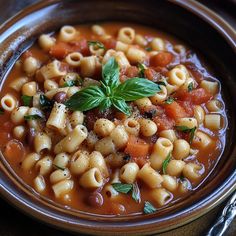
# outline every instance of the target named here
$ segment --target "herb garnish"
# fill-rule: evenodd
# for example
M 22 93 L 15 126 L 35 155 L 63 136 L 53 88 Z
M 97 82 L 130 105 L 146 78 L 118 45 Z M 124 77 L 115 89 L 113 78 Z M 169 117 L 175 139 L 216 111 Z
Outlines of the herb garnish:
M 152 82 L 146 79 L 137 77 L 126 80 L 124 83 L 120 83 L 119 78 L 119 68 L 118 64 L 112 56 L 108 61 L 102 68 L 102 75 L 101 86 L 94 85 L 85 88 L 79 91 L 72 96 L 65 104 L 69 109 L 73 110 L 86 111 L 98 107 L 102 110 L 104 110 L 112 106 L 116 108 L 127 115 L 131 115 L 130 107 L 125 103 L 127 102 L 136 100 L 142 98 L 152 96 L 161 90 L 159 85 Z
M 78 86 L 79 85 L 79 81 L 77 80 L 69 80 L 65 82 L 62 87 L 67 87 Z
M 170 104 L 174 102 L 175 99 L 172 97 L 168 97 L 165 101 L 166 104 Z
M 171 151 L 167 156 L 162 165 L 162 170 L 163 174 L 166 174 L 166 169 L 171 159 Z
M 55 164 L 52 165 L 57 169 L 63 170 L 64 171 L 66 169 Z
M 160 82 L 156 82 L 160 85 L 166 86 L 166 83 L 163 81 L 158 81 Z
M 33 120 L 42 119 L 42 117 L 40 115 L 36 114 L 32 115 L 25 115 L 24 118 L 25 120 L 30 121 L 28 120 Z
M 93 46 L 100 49 L 105 49 L 105 48 L 104 44 L 98 41 L 88 41 L 88 46 Z
M 190 145 L 192 143 L 196 129 L 197 127 L 190 128 L 186 126 L 175 126 L 175 128 L 179 131 L 186 133 L 189 133 L 190 134 L 189 141 Z
M 151 202 L 145 201 L 144 205 L 144 209 L 143 210 L 145 214 L 155 213 L 154 212 L 158 210 L 150 203 Z
M 149 52 L 153 50 L 152 49 L 151 47 L 146 47 L 145 50 Z
M 47 98 L 45 95 L 41 94 L 39 98 L 39 102 L 41 106 L 42 110 L 46 111 L 50 111 L 52 108 L 54 104 L 54 102 Z
M 112 184 L 112 185 L 114 189 L 118 192 L 122 193 L 127 194 L 130 192 L 132 192 L 132 197 L 135 201 L 139 203 L 141 202 L 140 191 L 137 183 L 131 184 L 115 183 Z
M 26 106 L 30 106 L 33 98 L 32 96 L 22 95 L 21 98 L 23 102 L 23 105 Z
M 193 82 L 191 82 L 190 84 L 189 82 L 188 88 L 188 92 L 191 92 L 193 89 Z
M 0 109 L 0 115 L 3 115 L 4 113 L 4 111 L 1 107 Z
M 147 69 L 146 65 L 141 63 L 139 63 L 138 66 L 139 72 L 139 76 L 144 77 L 145 70 Z

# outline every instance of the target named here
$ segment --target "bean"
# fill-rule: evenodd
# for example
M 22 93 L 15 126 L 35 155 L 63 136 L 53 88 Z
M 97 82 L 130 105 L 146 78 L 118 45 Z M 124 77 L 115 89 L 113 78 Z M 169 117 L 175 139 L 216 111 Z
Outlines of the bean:
M 66 96 L 67 96 L 65 92 L 59 92 L 55 94 L 53 98 L 53 100 L 54 100 L 59 103 L 61 103 L 65 102 L 66 98 Z
M 93 207 L 98 207 L 103 205 L 103 198 L 101 194 L 96 192 L 95 192 L 91 194 L 90 194 L 87 200 L 89 205 Z

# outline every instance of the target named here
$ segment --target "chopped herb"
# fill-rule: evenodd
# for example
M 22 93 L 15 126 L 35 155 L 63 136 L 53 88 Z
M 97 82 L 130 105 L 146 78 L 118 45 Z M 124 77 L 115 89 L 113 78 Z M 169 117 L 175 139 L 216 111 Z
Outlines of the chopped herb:
M 1 107 L 0 109 L 0 115 L 3 115 L 4 113 L 4 111 Z
M 45 95 L 41 94 L 39 100 L 39 102 L 41 106 L 42 110 L 46 111 L 50 111 L 52 108 L 54 104 L 54 102 L 47 98 Z
M 149 52 L 153 50 L 152 49 L 151 47 L 146 47 L 145 50 Z
M 132 197 L 136 202 L 140 203 L 141 201 L 140 191 L 138 185 L 136 181 L 133 185 L 132 190 Z
M 67 87 L 78 86 L 79 85 L 79 81 L 77 80 L 68 80 L 70 81 L 66 81 L 63 85 L 62 87 Z
M 150 202 L 146 201 L 145 200 L 143 212 L 146 214 L 150 214 L 156 212 L 157 210 Z
M 88 46 L 93 46 L 100 49 L 105 49 L 105 48 L 104 44 L 98 41 L 88 41 Z
M 140 77 L 144 77 L 145 70 L 147 69 L 146 65 L 141 63 L 139 63 L 138 66 L 139 71 L 139 75 Z
M 156 82 L 160 85 L 166 86 L 166 83 L 163 81 L 158 81 L 160 82 Z
M 57 169 L 63 170 L 64 171 L 66 169 L 55 164 L 52 165 Z
M 22 95 L 21 98 L 23 102 L 23 105 L 26 106 L 30 106 L 33 98 L 32 96 Z
M 128 162 L 131 158 L 132 157 L 128 154 L 126 154 L 123 158 L 124 161 Z
M 133 186 L 132 184 L 115 183 L 112 184 L 112 185 L 114 189 L 118 192 L 127 194 L 129 192 L 132 190 Z
M 162 165 L 162 170 L 163 174 L 166 174 L 166 169 L 171 159 L 171 151 L 167 156 Z
M 24 116 L 24 119 L 30 121 L 28 120 L 33 120 L 42 119 L 42 117 L 40 115 L 36 114 L 32 115 L 28 115 Z
M 191 82 L 190 84 L 189 82 L 188 88 L 188 92 L 191 92 L 193 89 L 193 82 Z
M 197 127 L 190 128 L 186 126 L 176 126 L 175 128 L 179 131 L 186 133 L 189 133 L 190 134 L 189 141 L 190 145 L 192 143 L 196 129 Z
M 166 104 L 170 104 L 174 102 L 175 98 L 171 97 L 170 97 L 166 99 L 165 102 Z

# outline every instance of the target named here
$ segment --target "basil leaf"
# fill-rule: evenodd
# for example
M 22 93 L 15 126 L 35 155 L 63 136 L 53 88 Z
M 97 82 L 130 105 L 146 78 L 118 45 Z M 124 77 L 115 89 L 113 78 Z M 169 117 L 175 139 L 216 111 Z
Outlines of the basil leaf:
M 101 81 L 105 84 L 103 85 L 110 87 L 112 89 L 116 88 L 118 86 L 119 82 L 119 68 L 118 64 L 113 56 L 107 62 L 102 68 L 102 74 L 103 80 Z
M 110 98 L 106 98 L 104 99 L 103 99 L 99 106 L 99 108 L 102 112 L 103 111 L 107 109 L 112 106 L 112 102 L 111 102 Z
M 23 102 L 23 105 L 26 106 L 30 106 L 33 98 L 32 96 L 22 95 L 21 98 Z
M 64 171 L 66 169 L 55 164 L 52 165 L 57 169 L 63 170 Z
M 171 151 L 167 156 L 162 165 L 162 170 L 163 174 L 166 174 L 166 169 L 171 159 Z
M 191 144 L 193 140 L 195 132 L 197 128 L 197 127 L 190 128 L 186 126 L 175 126 L 175 128 L 179 131 L 186 133 L 189 133 L 190 135 L 189 139 L 189 143 Z
M 146 47 L 145 50 L 150 52 L 151 50 L 152 52 L 152 48 L 150 47 Z
M 70 98 L 65 104 L 69 109 L 73 110 L 86 111 L 94 108 L 99 106 L 102 101 L 106 98 L 105 94 L 103 92 L 100 87 L 96 86 L 89 86 L 77 92 L 72 96 Z
M 115 183 L 112 184 L 112 185 L 114 189 L 118 192 L 127 194 L 128 192 L 132 190 L 133 186 L 132 184 Z
M 144 77 L 145 70 L 147 69 L 146 65 L 145 65 L 141 63 L 139 63 L 138 66 L 139 71 L 139 75 L 142 77 Z
M 79 82 L 78 80 L 69 80 L 65 82 L 62 87 L 67 87 L 78 86 Z
M 1 107 L 0 109 L 0 115 L 3 115 L 4 113 L 4 111 Z
M 119 110 L 120 111 L 129 116 L 131 114 L 130 107 L 126 104 L 125 100 L 121 99 L 113 98 L 112 101 L 113 106 Z
M 46 111 L 50 111 L 52 108 L 54 104 L 54 102 L 47 98 L 45 95 L 41 94 L 39 98 L 39 102 L 42 109 L 42 110 Z
M 136 181 L 133 185 L 132 190 L 132 197 L 136 202 L 140 203 L 141 202 L 140 191 L 137 183 Z
M 125 100 L 126 101 L 133 101 L 141 98 L 148 97 L 155 95 L 157 92 L 161 91 L 161 89 L 159 85 L 153 82 L 143 78 L 133 78 L 127 80 L 116 88 L 114 92 L 114 97 L 118 97 Z
M 144 209 L 143 210 L 145 214 L 148 214 L 156 212 L 157 210 L 150 202 L 146 201 L 145 200 Z
M 99 41 L 88 41 L 88 46 L 92 46 L 96 47 L 100 49 L 105 49 L 105 48 L 104 44 Z
M 170 105 L 173 101 L 174 102 L 175 99 L 171 97 L 168 97 L 165 101 L 165 103 Z
M 188 92 L 191 92 L 193 89 L 193 82 L 191 82 L 190 84 L 189 82 L 188 88 Z
M 24 119 L 28 121 L 33 120 L 41 119 L 44 117 L 39 116 L 41 115 L 35 114 L 33 115 L 26 115 L 25 114 Z

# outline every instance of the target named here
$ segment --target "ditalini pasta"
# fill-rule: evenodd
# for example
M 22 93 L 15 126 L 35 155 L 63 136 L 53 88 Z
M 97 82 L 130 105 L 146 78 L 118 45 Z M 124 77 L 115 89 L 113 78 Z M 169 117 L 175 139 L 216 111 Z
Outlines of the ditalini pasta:
M 0 94 L 0 148 L 5 158 L 20 177 L 38 193 L 64 206 L 91 213 L 104 215 L 137 214 L 152 212 L 169 204 L 174 204 L 198 189 L 215 166 L 225 147 L 225 134 L 227 119 L 219 81 L 207 72 L 207 68 L 202 67 L 197 55 L 181 42 L 150 28 L 131 24 L 115 23 L 102 23 L 104 24 L 74 26 L 65 25 L 60 28 L 58 33 L 41 34 L 34 45 L 24 52 L 10 72 L 2 86 Z

